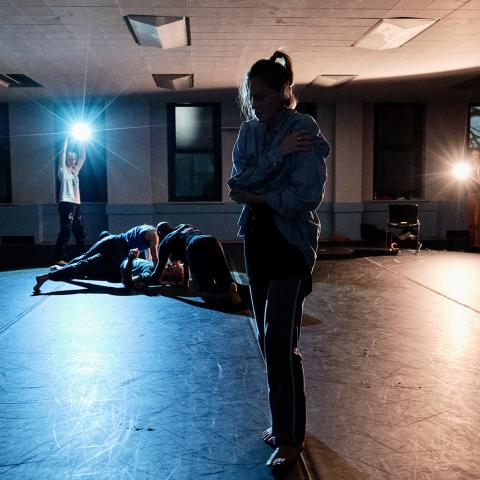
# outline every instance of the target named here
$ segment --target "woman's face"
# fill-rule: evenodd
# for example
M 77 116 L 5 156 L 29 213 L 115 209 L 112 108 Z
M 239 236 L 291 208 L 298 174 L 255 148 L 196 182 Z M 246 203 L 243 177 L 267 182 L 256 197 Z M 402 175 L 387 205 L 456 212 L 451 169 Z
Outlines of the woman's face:
M 284 103 L 281 93 L 267 86 L 265 82 L 259 78 L 253 77 L 250 81 L 250 94 L 252 107 L 255 115 L 258 120 L 270 127 L 274 127 L 279 121 L 284 110 Z
M 75 166 L 77 162 L 77 159 L 76 154 L 71 152 L 71 153 L 68 154 L 66 160 L 66 166 L 69 167 Z

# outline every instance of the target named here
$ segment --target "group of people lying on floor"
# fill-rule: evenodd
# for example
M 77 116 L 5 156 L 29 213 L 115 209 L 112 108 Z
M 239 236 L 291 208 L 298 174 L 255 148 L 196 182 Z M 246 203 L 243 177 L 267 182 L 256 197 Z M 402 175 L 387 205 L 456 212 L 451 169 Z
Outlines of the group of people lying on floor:
M 205 234 L 191 225 L 181 224 L 174 228 L 167 222 L 160 222 L 156 228 L 150 225 L 142 225 L 134 227 L 123 233 L 115 235 L 105 231 L 101 233 L 97 242 L 87 251 L 64 265 L 53 265 L 49 272 L 37 276 L 33 291 L 38 294 L 46 281 L 69 281 L 75 279 L 101 280 L 116 283 L 122 283 L 129 289 L 140 290 L 152 285 L 176 285 L 188 291 L 190 284 L 190 274 L 201 298 L 208 303 L 239 305 L 243 302 L 238 293 L 238 288 L 230 273 L 221 243 L 215 237 Z M 151 260 L 140 257 L 141 251 L 150 251 Z

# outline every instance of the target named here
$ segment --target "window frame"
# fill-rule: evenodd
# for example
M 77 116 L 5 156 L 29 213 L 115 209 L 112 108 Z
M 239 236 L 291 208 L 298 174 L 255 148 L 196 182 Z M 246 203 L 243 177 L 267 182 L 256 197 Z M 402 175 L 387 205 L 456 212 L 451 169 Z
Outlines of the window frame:
M 5 143 L 5 157 L 0 158 L 0 162 L 5 165 L 5 174 L 7 181 L 7 185 L 5 195 L 0 194 L 0 204 L 8 204 L 12 203 L 12 186 L 11 163 L 11 156 L 10 133 L 10 128 L 9 103 L 0 103 L 0 115 L 5 117 L 5 122 L 6 130 L 2 136 Z
M 221 104 L 217 102 L 185 103 L 177 102 L 167 103 L 167 128 L 168 172 L 168 202 L 222 202 L 222 158 L 221 135 Z M 176 154 L 180 153 L 190 154 L 203 153 L 212 153 L 214 164 L 214 186 L 215 192 L 214 199 L 202 197 L 194 198 L 190 197 L 186 198 L 176 194 Z M 176 149 L 176 133 L 175 110 L 177 106 L 180 107 L 212 107 L 213 122 L 212 143 L 213 145 L 211 149 L 199 149 L 195 150 L 187 149 Z
M 466 149 L 466 151 L 471 152 L 476 151 L 480 151 L 480 134 L 479 136 L 478 147 L 474 148 L 473 149 L 470 145 L 471 119 L 472 108 L 478 108 L 479 112 L 479 116 L 480 114 L 480 102 L 469 103 L 468 108 L 467 125 L 465 141 Z
M 402 201 L 409 200 L 422 200 L 424 196 L 425 153 L 425 127 L 426 111 L 425 104 L 421 103 L 375 103 L 374 108 L 373 150 L 373 187 L 372 191 L 374 200 Z M 404 191 L 403 194 L 383 191 L 378 191 L 377 181 L 378 175 L 380 149 L 397 149 L 401 148 L 405 151 L 413 151 L 415 159 L 415 168 L 416 172 L 414 176 L 415 183 L 415 187 L 414 191 Z M 415 123 L 414 128 L 415 142 L 410 145 L 402 144 L 378 144 L 377 137 L 378 128 L 381 122 L 379 118 L 378 109 L 385 106 L 392 107 L 409 106 L 414 108 L 414 119 Z

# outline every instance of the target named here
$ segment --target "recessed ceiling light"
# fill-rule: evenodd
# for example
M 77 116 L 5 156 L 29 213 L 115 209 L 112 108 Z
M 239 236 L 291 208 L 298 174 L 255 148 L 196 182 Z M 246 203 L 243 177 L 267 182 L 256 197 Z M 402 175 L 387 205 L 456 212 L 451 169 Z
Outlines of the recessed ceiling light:
M 194 81 L 193 74 L 152 74 L 154 80 L 157 86 L 161 88 L 173 90 L 180 90 L 192 88 L 194 87 Z
M 127 15 L 124 18 L 134 39 L 139 45 L 146 46 L 151 46 L 166 49 L 186 46 L 190 44 L 189 22 L 188 17 L 147 16 L 145 15 Z
M 382 19 L 364 34 L 358 41 L 353 44 L 354 47 L 377 50 L 381 50 L 395 48 L 399 47 L 412 39 L 421 33 L 435 23 L 437 19 L 403 17 L 395 18 Z
M 13 88 L 42 87 L 41 85 L 26 75 L 22 74 L 12 74 L 0 74 L 0 86 L 5 87 Z
M 339 86 L 350 82 L 355 79 L 359 75 L 341 75 L 335 74 L 333 75 L 319 75 L 312 81 L 311 85 L 325 87 L 330 87 Z

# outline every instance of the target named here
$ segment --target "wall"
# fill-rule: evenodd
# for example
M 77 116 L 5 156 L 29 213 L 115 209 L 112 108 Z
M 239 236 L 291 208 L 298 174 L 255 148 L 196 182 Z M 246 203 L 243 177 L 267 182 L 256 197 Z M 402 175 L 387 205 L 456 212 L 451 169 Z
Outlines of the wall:
M 333 177 L 332 208 L 334 236 L 352 239 L 360 239 L 360 232 L 361 214 L 363 209 L 362 200 L 362 184 L 363 180 L 362 167 L 363 159 L 362 155 L 363 137 L 363 105 L 359 103 L 351 103 L 341 102 L 336 104 L 335 129 L 335 157 Z
M 51 105 L 40 106 L 34 103 L 14 103 L 9 106 L 10 134 L 10 144 L 12 187 L 12 204 L 34 204 L 55 203 L 55 139 L 54 116 Z
M 153 99 L 150 103 L 150 124 L 151 170 L 152 174 L 151 178 L 152 198 L 152 202 L 156 203 L 168 201 L 168 168 L 167 129 L 167 115 L 165 102 Z
M 168 202 L 168 158 L 166 102 L 159 99 L 146 100 L 141 98 L 118 103 L 107 116 L 112 133 L 108 133 L 108 141 L 109 149 L 108 160 L 109 203 L 106 209 L 109 229 L 112 233 L 122 231 L 137 223 L 148 223 L 155 224 L 161 221 L 168 221 L 173 224 L 191 223 L 206 231 L 211 232 L 221 239 L 235 239 L 237 231 L 236 222 L 240 209 L 229 200 L 226 183 L 231 171 L 231 152 L 235 142 L 240 122 L 239 110 L 233 102 L 222 102 L 221 123 L 222 161 L 222 201 L 200 203 Z M 116 129 L 118 125 L 133 127 L 129 129 Z M 144 171 L 152 172 L 149 178 L 144 175 Z M 149 125 L 148 132 L 141 125 Z M 135 117 L 129 114 L 135 109 Z
M 106 109 L 106 124 L 108 204 L 150 204 L 152 200 L 152 187 L 150 133 L 150 111 L 148 99 L 136 97 L 132 98 L 119 98 Z
M 422 233 L 422 238 L 445 238 L 448 230 L 466 230 L 464 201 L 466 193 L 461 182 L 455 179 L 451 172 L 453 164 L 465 157 L 465 146 L 468 110 L 468 103 L 460 101 L 453 102 L 439 101 L 426 104 L 424 154 L 425 152 L 424 177 L 424 194 L 423 199 L 418 201 Z M 388 202 L 380 201 L 372 202 L 373 182 L 373 104 L 364 104 L 364 111 L 363 170 L 364 178 L 362 186 L 362 195 L 364 210 L 362 217 L 363 223 L 372 224 L 383 230 L 388 216 Z
M 229 191 L 226 181 L 230 178 L 232 169 L 232 151 L 235 144 L 242 119 L 237 105 L 232 102 L 222 101 L 222 130 L 221 134 L 222 148 L 222 200 L 225 202 L 230 202 L 228 195 Z
M 239 207 L 229 200 L 226 183 L 231 171 L 231 153 L 241 120 L 233 95 L 216 99 L 222 103 L 222 202 L 202 203 L 168 203 L 166 100 L 162 98 L 134 97 L 116 99 L 106 110 L 108 204 L 84 204 L 83 209 L 87 227 L 87 240 L 93 241 L 102 229 L 118 232 L 138 223 L 156 223 L 164 219 L 173 223 L 191 222 L 222 239 L 232 240 L 236 238 Z M 327 162 L 328 174 L 324 202 L 318 211 L 322 225 L 321 239 L 341 238 L 360 239 L 360 223 L 374 224 L 382 230 L 387 216 L 388 203 L 372 201 L 373 167 L 373 104 L 354 101 L 317 103 L 317 117 L 321 130 L 332 146 L 332 153 Z M 55 201 L 54 118 L 48 105 L 40 106 L 33 103 L 15 103 L 10 106 L 13 205 L 0 205 L 0 235 L 34 235 L 36 242 L 54 243 L 58 230 L 58 220 Z M 464 193 L 458 183 L 452 182 L 449 171 L 451 161 L 461 154 L 464 143 L 468 103 L 460 102 L 436 102 L 426 104 L 425 143 L 425 199 L 419 203 L 424 238 L 445 238 L 447 230 L 461 230 L 465 228 L 463 212 Z M 181 101 L 177 98 L 168 101 Z

